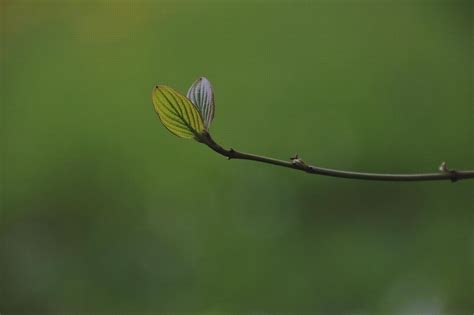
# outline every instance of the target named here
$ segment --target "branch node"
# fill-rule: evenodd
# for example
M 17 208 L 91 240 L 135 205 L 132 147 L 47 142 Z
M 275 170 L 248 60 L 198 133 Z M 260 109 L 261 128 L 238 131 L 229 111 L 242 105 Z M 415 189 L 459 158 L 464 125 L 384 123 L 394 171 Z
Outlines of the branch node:
M 459 180 L 458 175 L 458 174 L 456 171 L 456 170 L 449 169 L 447 166 L 447 164 L 444 160 L 439 167 L 440 168 L 438 168 L 440 172 L 446 173 L 451 175 L 450 179 L 453 183 Z
M 228 152 L 229 152 L 229 155 L 227 157 L 228 160 L 232 159 L 234 154 L 235 154 L 236 151 L 232 148 L 230 148 Z
M 303 160 L 299 158 L 298 154 L 295 154 L 295 156 L 290 158 L 292 165 L 301 169 L 307 169 L 308 167 L 308 166 Z

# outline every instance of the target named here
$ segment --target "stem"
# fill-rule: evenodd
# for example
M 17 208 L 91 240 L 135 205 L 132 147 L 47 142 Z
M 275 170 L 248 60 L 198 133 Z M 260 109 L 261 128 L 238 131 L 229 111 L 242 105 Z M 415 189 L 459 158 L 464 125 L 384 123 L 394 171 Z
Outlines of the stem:
M 263 163 L 275 165 L 303 171 L 308 173 L 341 178 L 366 180 L 385 181 L 422 181 L 449 180 L 453 182 L 464 179 L 474 179 L 474 171 L 460 171 L 448 169 L 445 162 L 440 166 L 440 171 L 435 173 L 409 174 L 389 174 L 373 173 L 357 172 L 338 170 L 314 166 L 307 164 L 296 156 L 289 161 L 280 160 L 272 158 L 237 151 L 233 149 L 225 149 L 213 140 L 209 133 L 205 132 L 197 140 L 205 144 L 216 152 L 230 159 L 236 159 L 251 160 Z

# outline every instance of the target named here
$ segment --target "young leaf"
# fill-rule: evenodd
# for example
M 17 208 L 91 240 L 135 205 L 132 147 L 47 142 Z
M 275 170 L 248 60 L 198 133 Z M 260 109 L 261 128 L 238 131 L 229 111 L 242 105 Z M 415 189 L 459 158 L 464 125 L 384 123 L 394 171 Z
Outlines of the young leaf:
M 201 77 L 193 83 L 187 93 L 187 98 L 193 102 L 196 106 L 201 114 L 202 118 L 203 118 L 206 129 L 208 129 L 213 119 L 215 106 L 213 89 L 208 79 L 204 77 Z
M 179 137 L 188 139 L 193 138 L 197 139 L 205 130 L 203 121 L 200 114 L 191 101 L 170 87 L 162 85 L 157 85 L 152 92 L 152 99 L 155 110 L 164 126 L 172 133 Z

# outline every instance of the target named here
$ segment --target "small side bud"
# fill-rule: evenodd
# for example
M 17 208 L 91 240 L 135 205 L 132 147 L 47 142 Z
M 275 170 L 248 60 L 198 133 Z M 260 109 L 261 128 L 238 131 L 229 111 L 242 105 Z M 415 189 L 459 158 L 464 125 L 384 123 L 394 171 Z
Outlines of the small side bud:
M 235 152 L 236 151 L 232 148 L 230 148 L 229 151 L 229 156 L 227 156 L 228 161 L 229 160 L 233 158 L 233 156 L 232 156 Z
M 438 170 L 441 172 L 445 172 L 443 173 L 449 172 L 449 169 L 447 168 L 447 164 L 444 160 L 439 167 Z
M 300 168 L 306 168 L 308 167 L 304 161 L 299 158 L 298 154 L 295 154 L 295 156 L 290 158 L 292 165 L 296 166 Z
M 447 173 L 451 175 L 451 181 L 454 182 L 458 181 L 458 174 L 455 170 L 447 168 L 447 164 L 444 160 L 439 167 L 440 168 L 438 168 L 440 172 Z

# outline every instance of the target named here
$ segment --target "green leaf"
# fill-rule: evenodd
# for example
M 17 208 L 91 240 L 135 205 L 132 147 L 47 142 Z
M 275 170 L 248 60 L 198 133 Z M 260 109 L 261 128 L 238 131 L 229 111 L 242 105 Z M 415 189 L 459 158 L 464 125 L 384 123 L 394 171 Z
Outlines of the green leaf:
M 193 103 L 184 96 L 170 87 L 162 85 L 158 85 L 153 89 L 152 98 L 154 108 L 164 126 L 172 133 L 179 137 L 188 139 L 193 138 L 198 139 L 201 134 L 205 131 L 204 123 L 199 112 Z
M 215 105 L 213 89 L 208 79 L 204 77 L 201 77 L 193 83 L 187 93 L 188 99 L 192 101 L 196 106 L 201 114 L 202 118 L 203 118 L 206 129 L 208 129 L 213 119 L 214 115 Z

